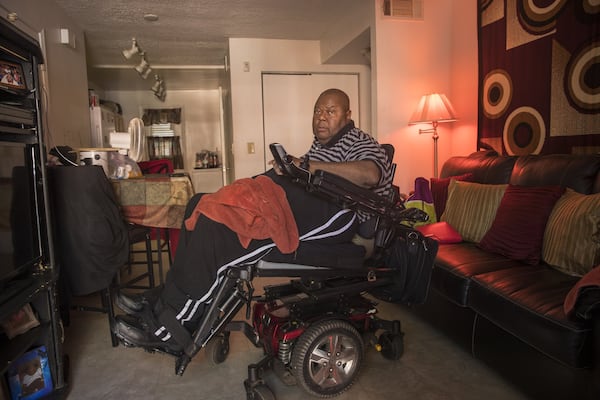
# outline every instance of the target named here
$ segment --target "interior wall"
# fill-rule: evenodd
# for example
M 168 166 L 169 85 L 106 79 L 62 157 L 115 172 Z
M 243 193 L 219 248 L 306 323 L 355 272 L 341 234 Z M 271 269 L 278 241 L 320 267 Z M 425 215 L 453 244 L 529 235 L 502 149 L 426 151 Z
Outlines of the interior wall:
M 359 6 L 344 10 L 345 13 L 343 22 L 335 17 L 331 17 L 331 24 L 328 32 L 321 41 L 320 45 L 321 61 L 326 62 L 341 49 L 345 47 L 364 31 L 370 28 L 370 18 L 366 17 L 372 13 L 372 8 L 369 1 L 363 1 Z
M 377 0 L 375 6 L 374 26 L 372 38 L 373 97 L 376 101 L 373 113 L 379 141 L 393 144 L 396 149 L 395 161 L 398 165 L 395 180 L 401 191 L 407 193 L 413 189 L 415 178 L 421 176 L 428 178 L 434 176 L 433 165 L 433 142 L 431 134 L 418 135 L 419 126 L 407 126 L 421 96 L 434 92 L 445 93 L 452 103 L 459 117 L 459 121 L 439 125 L 438 158 L 439 168 L 450 155 L 470 153 L 475 150 L 477 118 L 477 69 L 476 0 L 440 0 L 424 2 L 424 18 L 420 20 L 406 20 L 382 16 L 382 0 Z
M 448 142 L 450 147 L 444 146 L 440 155 L 440 160 L 445 160 L 454 155 L 466 155 L 477 150 L 478 110 L 478 67 L 479 63 L 477 18 L 478 0 L 459 0 L 452 3 L 456 6 L 453 10 L 452 23 L 451 86 L 452 103 L 458 114 L 459 120 L 451 124 L 452 128 Z
M 306 41 L 233 38 L 229 39 L 233 141 L 232 147 L 235 167 L 235 179 L 252 176 L 264 172 L 263 129 L 263 120 L 261 72 L 354 72 L 359 74 L 361 125 L 364 130 L 369 131 L 371 123 L 370 101 L 371 87 L 370 69 L 363 65 L 321 65 L 319 41 Z M 248 143 L 254 143 L 255 153 L 248 154 Z M 248 71 L 243 70 L 246 62 L 248 66 Z M 264 110 L 265 114 L 271 110 Z M 312 132 L 305 133 L 312 136 Z M 288 96 L 294 96 L 293 92 Z
M 49 148 L 58 145 L 68 145 L 74 148 L 89 147 L 91 138 L 88 102 L 86 57 L 83 31 L 51 0 L 1 0 L 0 9 L 4 18 L 10 11 L 18 14 L 18 20 L 15 25 L 37 40 L 39 40 L 39 33 L 43 32 L 43 48 L 45 52 L 45 64 L 42 69 L 41 77 L 43 84 L 43 99 L 42 106 L 45 111 L 44 125 L 47 138 L 45 143 Z M 74 38 L 74 48 L 60 43 L 60 28 L 67 28 Z

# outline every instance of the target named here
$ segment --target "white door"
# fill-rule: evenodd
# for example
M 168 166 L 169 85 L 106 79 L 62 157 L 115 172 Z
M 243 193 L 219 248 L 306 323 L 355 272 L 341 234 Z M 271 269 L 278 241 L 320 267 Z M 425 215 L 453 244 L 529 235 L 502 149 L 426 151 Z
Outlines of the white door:
M 330 88 L 338 88 L 346 92 L 350 98 L 352 117 L 356 125 L 360 127 L 359 92 L 358 74 L 324 73 L 287 74 L 263 73 L 262 77 L 263 93 L 263 107 L 265 162 L 265 170 L 271 168 L 267 163 L 272 159 L 269 144 L 275 142 L 281 143 L 289 154 L 299 157 L 303 155 L 308 151 L 313 140 L 312 127 L 312 116 L 315 102 L 319 94 L 323 91 Z

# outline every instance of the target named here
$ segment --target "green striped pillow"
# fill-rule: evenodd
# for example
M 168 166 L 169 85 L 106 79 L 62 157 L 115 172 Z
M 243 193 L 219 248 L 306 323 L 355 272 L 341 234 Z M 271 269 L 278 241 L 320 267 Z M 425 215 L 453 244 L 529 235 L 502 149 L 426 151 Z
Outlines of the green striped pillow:
M 489 229 L 493 222 L 501 200 L 508 185 L 504 184 L 493 185 L 451 180 L 448 191 L 448 198 L 445 210 L 441 217 L 441 221 L 445 221 L 458 231 L 462 237 L 464 241 L 478 243 Z
M 600 194 L 585 195 L 568 188 L 565 193 L 557 202 L 550 216 L 545 230 L 542 254 L 543 261 L 563 272 L 571 275 L 580 276 L 584 275 L 600 262 Z

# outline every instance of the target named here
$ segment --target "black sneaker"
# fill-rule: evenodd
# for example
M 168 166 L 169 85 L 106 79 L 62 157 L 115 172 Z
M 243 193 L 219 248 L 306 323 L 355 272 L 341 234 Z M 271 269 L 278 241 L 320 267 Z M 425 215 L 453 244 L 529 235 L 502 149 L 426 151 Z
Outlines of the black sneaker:
M 126 347 L 139 347 L 152 352 L 157 351 L 176 356 L 182 355 L 184 348 L 172 339 L 163 341 L 153 334 L 153 330 L 157 328 L 151 326 L 148 322 L 143 319 L 136 316 L 128 315 L 120 315 L 115 318 L 113 331 Z
M 119 308 L 128 314 L 135 315 L 142 313 L 144 307 L 148 306 L 152 307 L 156 302 L 159 297 L 163 287 L 162 285 L 141 293 L 133 294 L 128 294 L 120 290 L 115 294 L 115 303 Z

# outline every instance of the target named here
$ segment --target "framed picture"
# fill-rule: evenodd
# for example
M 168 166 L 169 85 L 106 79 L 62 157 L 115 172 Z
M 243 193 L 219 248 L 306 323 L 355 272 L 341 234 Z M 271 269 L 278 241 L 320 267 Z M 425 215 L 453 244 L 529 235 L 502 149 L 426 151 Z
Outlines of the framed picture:
M 27 304 L 11 315 L 5 320 L 1 322 L 1 325 L 9 339 L 26 332 L 32 328 L 41 325 L 34 313 L 30 304 Z
M 0 59 L 0 87 L 3 87 L 15 90 L 26 90 L 25 75 L 24 77 L 23 69 L 21 65 L 1 60 Z
M 50 368 L 48 364 L 48 355 L 45 346 L 41 346 L 27 352 L 9 366 L 8 371 L 8 378 L 11 395 L 13 400 L 30 400 L 42 398 L 52 392 L 53 385 Z

